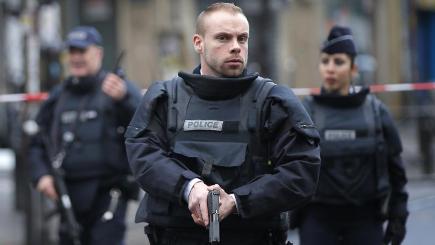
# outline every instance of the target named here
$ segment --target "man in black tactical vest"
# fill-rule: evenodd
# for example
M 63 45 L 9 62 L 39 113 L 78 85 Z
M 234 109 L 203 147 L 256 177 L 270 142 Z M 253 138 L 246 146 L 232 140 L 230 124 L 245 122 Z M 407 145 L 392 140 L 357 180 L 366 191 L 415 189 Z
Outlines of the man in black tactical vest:
M 400 155 L 402 148 L 398 132 L 386 107 L 368 89 L 363 87 L 358 91 L 351 85 L 352 77 L 358 72 L 354 62 L 356 51 L 350 28 L 335 26 L 331 31 L 321 51 L 319 70 L 323 79 L 321 94 L 305 98 L 304 103 L 322 137 L 320 143 L 321 148 L 322 166 L 320 174 L 318 189 L 312 203 L 298 212 L 292 212 L 292 226 L 299 226 L 301 244 L 308 245 L 322 244 L 327 245 L 338 245 L 342 244 L 363 245 L 369 244 L 374 245 L 388 244 L 399 245 L 405 236 L 405 225 L 408 214 L 407 207 L 408 195 L 404 187 L 407 181 Z M 387 229 L 383 233 L 383 221 L 388 220 Z
M 130 165 L 137 181 L 147 193 L 137 211 L 136 222 L 148 222 L 145 232 L 151 244 L 209 244 L 209 235 L 206 228 L 210 222 L 208 215 L 207 198 L 209 191 L 218 189 L 220 198 L 219 216 L 221 244 L 286 244 L 286 231 L 282 226 L 280 217 L 282 212 L 295 208 L 309 201 L 315 192 L 320 167 L 319 136 L 308 115 L 296 96 L 287 88 L 273 83 L 257 74 L 248 74 L 246 70 L 248 52 L 249 24 L 241 9 L 233 4 L 225 3 L 216 3 L 211 5 L 198 16 L 196 32 L 193 38 L 194 49 L 200 56 L 200 65 L 191 73 L 181 72 L 171 80 L 154 83 L 148 90 L 126 132 L 126 146 Z
M 70 76 L 62 83 L 56 86 L 50 93 L 48 100 L 43 103 L 36 119 L 39 126 L 39 133 L 34 136 L 32 140 L 29 156 L 32 172 L 32 178 L 38 191 L 43 193 L 51 199 L 64 201 L 57 191 L 52 174 L 52 167 L 58 167 L 63 173 L 63 177 L 71 202 L 75 217 L 80 227 L 80 244 L 85 245 L 107 244 L 118 245 L 123 244 L 124 233 L 126 229 L 125 218 L 127 201 L 130 195 L 134 194 L 134 188 L 126 179 L 131 172 L 126 158 L 123 134 L 140 100 L 141 95 L 137 87 L 117 74 L 104 71 L 101 67 L 103 56 L 102 39 L 100 34 L 95 28 L 87 26 L 80 26 L 73 29 L 67 36 L 66 45 L 68 49 L 68 65 Z M 63 216 L 60 229 L 60 244 L 72 244 L 65 218 Z M 62 156 L 61 166 L 50 166 L 51 162 L 55 156 Z

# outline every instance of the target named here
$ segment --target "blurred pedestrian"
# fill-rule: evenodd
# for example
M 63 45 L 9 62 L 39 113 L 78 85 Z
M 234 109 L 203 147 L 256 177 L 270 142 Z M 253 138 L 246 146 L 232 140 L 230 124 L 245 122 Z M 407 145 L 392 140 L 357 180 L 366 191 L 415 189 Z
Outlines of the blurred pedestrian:
M 286 230 L 281 226 L 280 213 L 299 206 L 311 199 L 316 187 L 320 161 L 318 135 L 308 115 L 296 96 L 286 87 L 277 85 L 255 73 L 247 74 L 246 69 L 248 55 L 249 23 L 241 9 L 233 4 L 225 3 L 216 3 L 211 5 L 198 16 L 196 33 L 193 38 L 193 45 L 200 58 L 200 65 L 191 73 L 179 72 L 175 79 L 155 83 L 149 88 L 126 133 L 126 145 L 130 164 L 137 181 L 147 193 L 137 212 L 137 222 L 147 222 L 146 232 L 151 244 L 210 244 L 207 228 L 210 222 L 208 215 L 207 194 L 215 188 L 220 194 L 220 206 L 219 211 L 221 244 L 286 244 Z
M 355 63 L 356 49 L 351 31 L 348 27 L 333 26 L 321 50 L 319 69 L 323 81 L 320 95 L 309 96 L 303 100 L 321 136 L 321 155 L 322 163 L 317 193 L 312 202 L 300 211 L 292 214 L 294 225 L 299 226 L 300 241 L 302 245 L 336 245 L 340 244 L 365 245 L 390 244 L 399 245 L 405 237 L 405 226 L 408 214 L 407 207 L 408 195 L 404 187 L 407 181 L 401 157 L 402 147 L 398 132 L 386 106 L 365 88 L 358 89 L 353 86 L 352 81 L 358 70 Z M 387 220 L 386 232 L 383 232 L 383 222 Z
M 141 96 L 138 88 L 118 74 L 102 70 L 103 51 L 101 34 L 94 28 L 89 26 L 78 26 L 69 33 L 66 40 L 66 46 L 68 53 L 68 66 L 70 76 L 51 91 L 48 100 L 43 103 L 36 120 L 39 126 L 39 132 L 32 140 L 30 151 L 30 159 L 32 171 L 32 177 L 37 189 L 51 199 L 60 200 L 52 175 L 51 160 L 61 152 L 65 153 L 61 167 L 75 216 L 81 228 L 80 239 L 82 245 L 108 244 L 119 245 L 123 244 L 123 239 L 126 228 L 125 219 L 127 200 L 135 194 L 134 184 L 127 180 L 130 171 L 125 152 L 123 133 L 139 102 Z M 73 244 L 69 235 L 65 217 L 63 215 L 60 230 L 60 244 Z M 109 215 L 103 216 L 103 214 L 110 211 Z

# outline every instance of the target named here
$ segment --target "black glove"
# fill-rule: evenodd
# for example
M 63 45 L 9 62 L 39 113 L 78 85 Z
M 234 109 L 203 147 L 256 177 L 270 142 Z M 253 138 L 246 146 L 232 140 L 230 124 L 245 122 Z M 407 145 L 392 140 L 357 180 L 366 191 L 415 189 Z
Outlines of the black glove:
M 391 242 L 392 245 L 400 245 L 402 242 L 405 236 L 406 232 L 406 219 L 398 218 L 393 218 L 388 220 L 387 228 L 385 232 L 384 239 L 384 243 L 388 245 Z

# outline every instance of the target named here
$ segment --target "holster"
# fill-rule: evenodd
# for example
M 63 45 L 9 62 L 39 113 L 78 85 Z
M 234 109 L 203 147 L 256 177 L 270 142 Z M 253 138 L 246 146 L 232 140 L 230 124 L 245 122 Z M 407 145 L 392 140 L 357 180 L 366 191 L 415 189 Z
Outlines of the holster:
M 149 225 L 148 225 L 144 227 L 144 232 L 148 239 L 150 245 L 157 245 L 158 243 L 158 238 L 157 229 L 156 229 Z
M 139 198 L 139 193 L 140 189 L 138 184 L 136 182 L 132 176 L 127 176 L 121 180 L 119 188 L 120 188 L 127 200 L 136 200 L 136 202 Z
M 295 229 L 299 227 L 301 223 L 302 215 L 303 210 L 301 209 L 295 209 L 293 210 L 288 212 L 289 220 L 289 229 Z
M 103 183 L 104 188 L 108 188 L 109 189 L 113 188 L 117 188 L 121 191 L 122 195 L 125 200 L 138 200 L 139 198 L 139 193 L 140 189 L 138 184 L 134 180 L 133 176 L 129 175 L 122 175 L 120 176 L 112 177 L 104 180 Z
M 287 232 L 283 230 L 273 230 L 269 232 L 269 245 L 292 245 L 292 243 L 288 241 L 287 240 Z

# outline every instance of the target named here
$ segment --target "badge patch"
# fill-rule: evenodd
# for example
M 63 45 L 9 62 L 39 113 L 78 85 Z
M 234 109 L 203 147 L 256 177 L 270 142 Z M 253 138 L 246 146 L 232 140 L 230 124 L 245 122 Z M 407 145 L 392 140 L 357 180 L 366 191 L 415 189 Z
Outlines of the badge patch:
M 356 138 L 356 131 L 354 130 L 325 130 L 324 136 L 325 140 L 329 141 L 348 140 L 355 140 Z
M 72 123 L 76 120 L 77 116 L 77 111 L 66 111 L 61 114 L 61 122 L 64 124 L 68 124 Z M 82 111 L 80 114 L 80 121 L 84 122 L 90 120 L 94 119 L 98 117 L 98 112 L 94 110 L 90 110 L 86 111 Z
M 195 131 L 199 130 L 214 131 L 222 131 L 223 127 L 223 121 L 213 120 L 185 120 L 183 128 L 184 131 Z
M 73 32 L 68 35 L 68 39 L 70 39 L 85 40 L 87 37 L 87 33 L 83 31 L 76 31 L 74 32 Z

